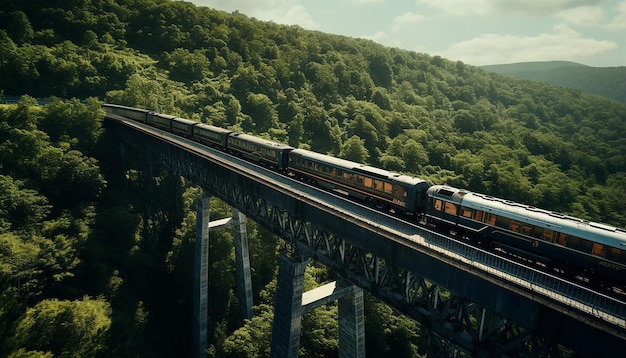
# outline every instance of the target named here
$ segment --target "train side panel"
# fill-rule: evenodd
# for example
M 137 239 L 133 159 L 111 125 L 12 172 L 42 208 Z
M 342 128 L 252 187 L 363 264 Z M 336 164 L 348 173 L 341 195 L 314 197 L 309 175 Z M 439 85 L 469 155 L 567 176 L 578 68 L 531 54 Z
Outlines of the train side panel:
M 151 125 L 157 128 L 163 129 L 168 131 L 172 131 L 172 121 L 175 117 L 174 116 L 166 115 L 154 112 L 150 112 L 147 117 L 147 124 Z
M 429 186 L 429 183 L 418 178 L 410 177 L 380 169 L 302 149 L 295 149 L 290 154 L 289 169 L 316 182 L 321 186 L 331 190 L 335 190 L 361 200 L 371 200 L 408 213 L 417 213 L 421 211 L 423 199 L 426 190 Z
M 227 148 L 231 153 L 242 156 L 242 157 L 279 170 L 285 170 L 288 165 L 289 152 L 293 150 L 293 147 L 245 134 L 232 132 L 228 137 Z
M 187 138 L 192 138 L 193 134 L 193 128 L 198 122 L 178 117 L 174 117 L 171 124 L 173 133 L 183 136 Z
M 557 266 L 563 265 L 602 274 L 606 280 L 626 283 L 626 249 L 626 232 L 613 227 L 606 227 L 579 219 L 478 193 L 473 193 L 453 188 L 441 186 L 433 186 L 428 191 L 429 200 L 426 211 L 429 219 L 446 223 L 467 234 L 471 237 L 487 238 L 506 251 L 536 261 Z
M 120 105 L 110 104 L 103 104 L 102 106 L 105 112 L 118 115 L 138 121 L 142 123 L 147 123 L 147 117 L 150 111 Z
M 215 146 L 226 149 L 227 147 L 228 136 L 233 132 L 229 130 L 214 126 L 200 123 L 193 126 L 193 138 L 198 141 L 204 144 L 211 146 Z

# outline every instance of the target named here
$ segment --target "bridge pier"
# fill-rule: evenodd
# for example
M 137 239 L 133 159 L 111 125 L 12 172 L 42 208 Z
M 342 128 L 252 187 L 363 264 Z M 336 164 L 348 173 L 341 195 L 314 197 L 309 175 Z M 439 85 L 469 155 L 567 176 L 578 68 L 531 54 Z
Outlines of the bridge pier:
M 252 306 L 253 308 L 253 298 L 249 252 L 246 224 L 246 216 L 235 208 L 233 206 L 232 211 L 232 220 L 235 252 L 237 288 L 240 308 L 242 318 L 247 319 L 252 319 L 253 315 Z
M 300 338 L 302 311 L 302 301 L 304 277 L 305 268 L 308 262 L 308 258 L 296 257 L 290 257 L 283 253 L 280 253 L 277 258 L 278 266 L 278 273 L 274 312 L 274 318 L 272 328 L 272 337 L 270 358 L 294 358 L 298 357 Z
M 194 271 L 193 316 L 193 338 L 194 344 L 193 348 L 194 356 L 200 358 L 206 357 L 208 345 L 207 327 L 208 315 L 208 275 L 209 231 L 228 226 L 233 226 L 233 231 L 235 251 L 237 288 L 240 307 L 242 318 L 251 319 L 253 314 L 252 308 L 253 301 L 246 222 L 246 216 L 232 207 L 232 217 L 209 222 L 210 197 L 202 197 L 197 199 L 196 216 L 196 233 Z
M 309 259 L 298 257 L 290 257 L 281 252 L 278 257 L 279 269 L 274 311 L 274 319 L 272 329 L 271 357 L 286 357 L 293 358 L 298 357 L 302 315 L 307 312 L 338 299 L 339 357 L 344 358 L 365 358 L 365 341 L 363 303 L 363 290 L 344 280 L 333 282 L 303 293 L 304 272 Z
M 345 294 L 338 299 L 338 315 L 339 337 L 339 358 L 365 358 L 365 341 L 364 318 L 363 306 L 364 306 L 362 289 L 350 284 L 349 289 Z
M 207 324 L 208 306 L 208 257 L 209 251 L 209 215 L 210 197 L 202 197 L 197 199 L 196 210 L 196 237 L 194 255 L 194 273 L 193 296 L 193 356 L 200 358 L 206 357 L 206 351 L 208 347 Z

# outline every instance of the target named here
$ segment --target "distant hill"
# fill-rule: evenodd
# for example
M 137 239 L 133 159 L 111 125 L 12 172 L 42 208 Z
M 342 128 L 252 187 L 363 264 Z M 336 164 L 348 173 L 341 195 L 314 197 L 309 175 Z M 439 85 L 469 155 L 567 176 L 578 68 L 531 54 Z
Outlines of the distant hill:
M 580 90 L 586 93 L 598 95 L 626 103 L 626 66 L 616 67 L 592 67 L 573 62 L 561 61 L 553 61 L 551 62 L 530 62 L 507 64 L 480 66 L 485 70 L 511 76 L 544 82 L 555 85 Z

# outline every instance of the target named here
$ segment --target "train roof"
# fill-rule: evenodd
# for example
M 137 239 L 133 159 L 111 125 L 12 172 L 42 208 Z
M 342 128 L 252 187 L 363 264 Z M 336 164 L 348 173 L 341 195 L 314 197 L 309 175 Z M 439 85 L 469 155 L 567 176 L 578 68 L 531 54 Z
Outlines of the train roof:
M 294 149 L 290 146 L 285 144 L 275 142 L 265 139 L 246 134 L 236 132 L 232 132 L 229 136 L 229 138 L 239 138 L 245 141 L 249 142 L 268 148 L 283 150 Z
M 290 154 L 309 160 L 332 166 L 339 169 L 356 172 L 372 177 L 399 182 L 410 185 L 415 185 L 421 183 L 429 185 L 426 181 L 422 179 L 401 174 L 378 168 L 347 160 L 330 156 L 304 149 L 294 149 Z
M 175 121 L 193 125 L 194 124 L 199 124 L 199 122 L 183 118 L 179 117 L 174 117 L 173 120 Z
M 224 134 L 228 133 L 232 133 L 234 131 L 220 127 L 215 126 L 203 123 L 198 123 L 196 126 L 196 128 L 200 128 L 212 131 L 213 132 L 215 132 Z
M 504 216 L 519 221 L 565 233 L 622 249 L 626 249 L 626 230 L 605 224 L 593 222 L 560 213 L 547 210 L 484 194 L 472 192 L 447 186 L 435 185 L 428 190 L 430 196 L 446 197 L 466 207 Z
M 113 108 L 125 110 L 133 112 L 147 113 L 151 113 L 152 111 L 144 109 L 139 109 L 122 105 L 121 105 L 105 103 L 101 105 L 105 110 L 106 112 L 106 108 Z

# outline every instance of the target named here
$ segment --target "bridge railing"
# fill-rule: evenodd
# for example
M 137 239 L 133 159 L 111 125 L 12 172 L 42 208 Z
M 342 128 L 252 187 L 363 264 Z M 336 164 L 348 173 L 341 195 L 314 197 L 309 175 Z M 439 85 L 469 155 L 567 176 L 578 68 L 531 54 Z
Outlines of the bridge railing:
M 480 249 L 454 239 L 435 233 L 424 230 L 416 235 L 423 237 L 422 244 L 445 255 L 452 256 L 493 275 L 505 278 L 510 281 L 529 290 L 551 298 L 571 307 L 575 308 L 592 316 L 600 318 L 622 328 L 626 328 L 626 306 L 624 302 L 574 283 L 565 280 L 537 269 L 531 268 L 507 258 Z

